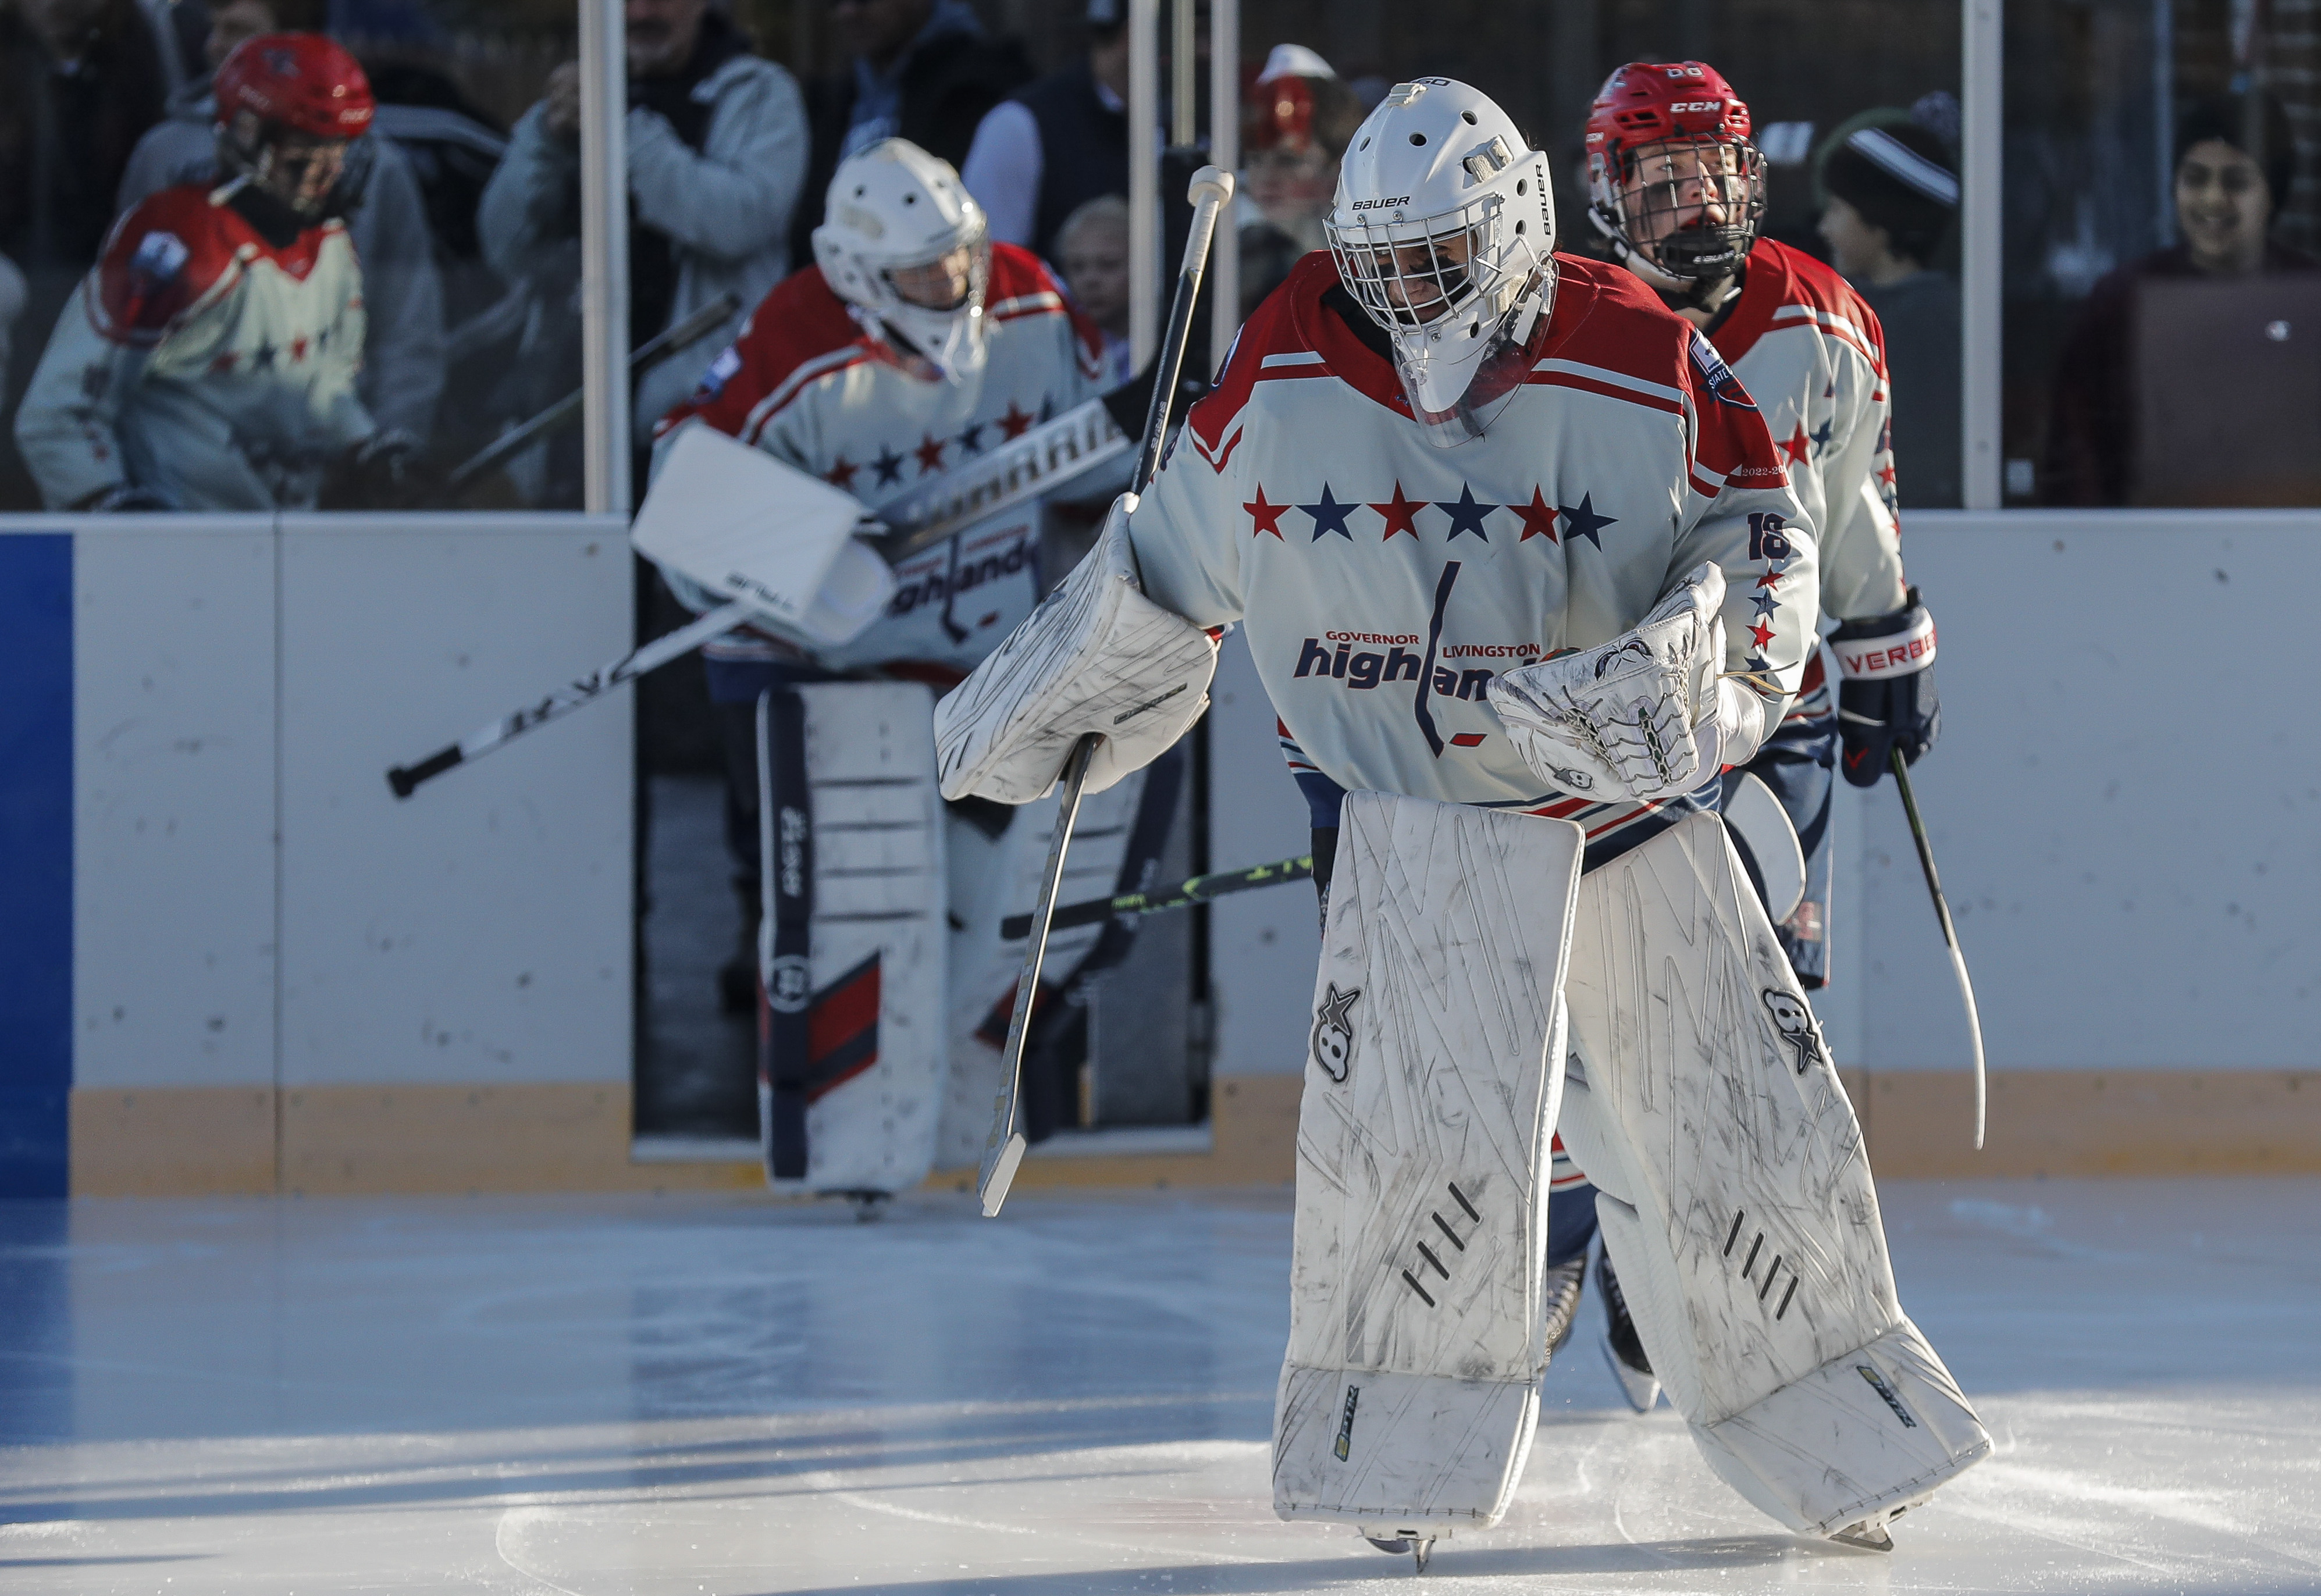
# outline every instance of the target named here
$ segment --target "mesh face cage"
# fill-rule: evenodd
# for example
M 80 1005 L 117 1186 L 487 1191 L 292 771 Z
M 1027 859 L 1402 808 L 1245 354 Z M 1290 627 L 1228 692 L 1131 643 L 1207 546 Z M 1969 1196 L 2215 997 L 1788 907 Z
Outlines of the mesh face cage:
M 1624 157 L 1615 199 L 1630 247 L 1672 277 L 1695 281 L 1712 280 L 1730 274 L 1745 257 L 1757 236 L 1767 203 L 1763 156 L 1752 144 L 1740 139 L 1703 137 L 1661 141 Z M 1712 204 L 1724 214 L 1723 222 L 1708 222 L 1705 213 Z M 1679 159 L 1688 150 L 1691 161 Z
M 1510 271 L 1495 258 L 1492 226 L 1503 202 L 1488 195 L 1453 210 L 1414 222 L 1361 222 L 1347 228 L 1327 223 L 1325 231 L 1344 286 L 1372 320 L 1389 331 L 1416 329 L 1462 312 L 1481 297 L 1499 310 L 1530 271 L 1527 260 L 1520 272 Z M 1461 239 L 1466 246 L 1464 260 L 1453 251 Z
M 979 227 L 924 258 L 880 268 L 878 274 L 881 287 L 893 303 L 940 313 L 952 313 L 984 304 L 989 277 L 991 254 L 987 233 Z M 960 297 L 951 304 L 941 308 L 916 304 L 904 297 L 897 282 L 897 274 L 910 273 L 938 265 L 963 249 L 969 252 L 965 286 Z

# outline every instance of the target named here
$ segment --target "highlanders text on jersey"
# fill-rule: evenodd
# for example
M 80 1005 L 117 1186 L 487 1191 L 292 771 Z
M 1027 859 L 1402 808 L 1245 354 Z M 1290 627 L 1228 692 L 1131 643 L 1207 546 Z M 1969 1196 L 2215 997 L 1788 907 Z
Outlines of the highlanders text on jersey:
M 660 444 L 696 420 L 750 443 L 853 494 L 874 511 L 930 479 L 1096 395 L 1101 385 L 1101 334 L 1070 310 L 1060 288 L 1033 255 L 1008 244 L 993 244 L 987 305 L 987 357 L 980 368 L 952 380 L 907 368 L 884 343 L 862 331 L 815 267 L 796 273 L 773 289 L 705 374 L 699 391 L 659 425 Z M 824 652 L 823 663 L 843 667 L 905 658 L 949 662 L 962 671 L 990 651 L 1027 612 L 1038 592 L 1036 508 L 1025 506 L 980 524 L 897 566 L 898 590 L 887 616 L 845 649 Z M 733 632 L 704 649 L 714 658 L 798 658 L 797 651 L 753 632 Z
M 1708 560 L 1725 572 L 1727 664 L 1793 694 L 1813 644 L 1817 590 L 1813 538 L 1761 416 L 1709 346 L 1624 270 L 1563 256 L 1552 313 L 1531 343 L 1531 376 L 1479 440 L 1439 449 L 1414 424 L 1394 370 L 1349 324 L 1360 315 L 1327 255 L 1311 255 L 1247 323 L 1218 389 L 1198 405 L 1130 527 L 1144 584 L 1152 599 L 1202 626 L 1240 620 L 1289 743 L 1329 784 L 1495 807 L 1520 806 L 1575 819 L 1592 834 L 1591 859 L 1649 836 L 1659 804 L 1595 804 L 1543 789 L 1506 738 L 1482 689 L 1494 674 L 1628 631 L 1688 571 Z

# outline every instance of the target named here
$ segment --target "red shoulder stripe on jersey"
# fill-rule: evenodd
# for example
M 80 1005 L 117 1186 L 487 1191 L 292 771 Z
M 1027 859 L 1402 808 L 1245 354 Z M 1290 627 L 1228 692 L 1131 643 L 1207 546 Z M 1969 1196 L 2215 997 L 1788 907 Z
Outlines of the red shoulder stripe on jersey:
M 1787 484 L 1787 472 L 1760 410 L 1710 344 L 1687 323 L 1683 323 L 1690 338 L 1683 377 L 1697 425 L 1692 454 L 1697 485 L 1703 474 L 1721 480 L 1720 486 L 1747 490 L 1775 487 Z
M 1061 313 L 1067 316 L 1076 340 L 1076 355 L 1083 376 L 1094 379 L 1103 369 L 1104 334 L 1072 301 L 1043 262 L 1029 249 L 1002 241 L 992 244 L 992 277 L 989 291 L 993 315 L 996 321 L 1008 321 L 1030 313 Z
M 809 267 L 778 284 L 753 310 L 733 343 L 708 367 L 694 394 L 656 424 L 657 436 L 696 416 L 716 430 L 739 438 L 796 392 L 802 368 L 814 364 L 816 375 L 828 368 L 827 358 L 853 348 L 860 358 L 869 358 L 869 345 L 817 268 Z M 770 400 L 777 402 L 760 416 L 760 409 Z
M 1815 313 L 1816 324 L 1839 336 L 1865 355 L 1882 376 L 1884 370 L 1882 327 L 1867 302 L 1834 270 L 1802 251 L 1770 240 L 1761 240 L 1751 251 L 1740 303 L 1714 335 L 1715 342 L 1729 361 L 1737 362 L 1776 324 L 1777 313 L 1786 307 L 1802 307 Z M 1843 324 L 1843 330 L 1830 326 L 1832 320 Z
M 293 275 L 303 277 L 311 267 L 323 229 L 311 229 L 287 251 L 273 251 L 238 213 L 213 198 L 214 191 L 201 185 L 182 185 L 162 189 L 139 204 L 115 223 L 100 256 L 86 308 L 96 331 L 111 341 L 141 345 L 158 343 L 171 323 L 238 274 L 244 249 L 299 260 Z
M 1686 411 L 1681 395 L 1675 391 L 1566 360 L 1540 360 L 1525 381 L 1530 385 L 1566 387 L 1679 416 Z

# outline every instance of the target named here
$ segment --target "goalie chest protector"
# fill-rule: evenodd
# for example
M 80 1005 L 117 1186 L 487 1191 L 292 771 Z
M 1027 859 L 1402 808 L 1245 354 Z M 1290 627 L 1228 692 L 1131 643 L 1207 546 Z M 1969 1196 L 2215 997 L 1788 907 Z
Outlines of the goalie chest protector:
M 771 690 L 759 699 L 760 815 L 764 904 L 759 947 L 762 981 L 760 1103 L 769 1181 L 776 1189 L 820 1192 L 895 1192 L 919 1184 L 932 1169 L 946 1066 L 944 832 L 931 730 L 933 694 L 913 683 L 833 683 Z

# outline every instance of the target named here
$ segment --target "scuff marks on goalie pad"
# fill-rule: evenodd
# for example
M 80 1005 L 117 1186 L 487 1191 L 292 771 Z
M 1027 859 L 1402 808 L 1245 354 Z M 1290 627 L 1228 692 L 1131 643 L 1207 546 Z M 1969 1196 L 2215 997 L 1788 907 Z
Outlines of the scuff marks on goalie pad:
M 946 1066 L 943 814 L 934 778 L 931 690 L 915 683 L 835 683 L 777 690 L 761 702 L 760 803 L 767 903 L 760 953 L 766 1006 L 762 1012 L 760 1102 L 769 1184 L 781 1191 L 896 1192 L 918 1184 L 932 1169 Z
M 1860 1128 L 1807 1002 L 1716 816 L 1693 816 L 1582 878 L 1567 984 L 1572 1055 L 1559 1126 L 1565 1146 L 1597 1187 L 1602 1232 L 1651 1365 L 1712 1466 L 1753 1503 L 1793 1529 L 1825 1534 L 1907 1507 L 1988 1452 L 1989 1441 L 1945 1368 L 1900 1309 Z
M 1536 1422 L 1536 1383 L 1546 1359 L 1543 1291 L 1549 1154 L 1563 1056 L 1562 975 L 1584 835 L 1569 821 L 1358 792 L 1347 796 L 1311 1024 L 1299 1130 L 1290 1339 L 1277 1396 L 1274 1481 L 1277 1514 L 1443 1536 L 1497 1522 L 1518 1480 Z

